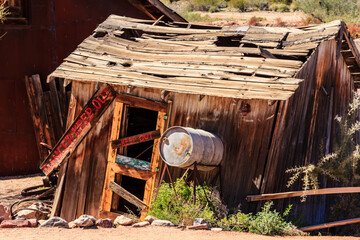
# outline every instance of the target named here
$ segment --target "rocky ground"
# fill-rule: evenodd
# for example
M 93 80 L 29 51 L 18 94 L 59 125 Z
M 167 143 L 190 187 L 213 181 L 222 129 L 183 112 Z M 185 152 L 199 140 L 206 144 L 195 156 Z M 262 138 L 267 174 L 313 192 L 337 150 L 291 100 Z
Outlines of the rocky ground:
M 167 239 L 180 240 L 186 239 L 193 240 L 203 239 L 210 240 L 225 240 L 232 239 L 255 240 L 269 240 L 274 239 L 289 240 L 308 239 L 313 240 L 317 239 L 321 240 L 360 239 L 355 237 L 297 237 L 265 236 L 245 233 L 241 233 L 220 231 L 198 230 L 183 229 L 171 226 L 156 226 L 148 224 L 139 224 L 144 226 L 135 226 L 129 219 L 122 217 L 116 220 L 117 227 L 115 228 L 110 224 L 111 228 L 104 228 L 100 226 L 109 226 L 108 222 L 96 222 L 99 226 L 95 226 L 95 219 L 91 217 L 83 217 L 73 222 L 67 223 L 56 220 L 49 223 L 54 225 L 69 226 L 69 228 L 51 227 L 36 227 L 14 228 L 0 228 L 0 239 L 68 239 L 84 239 L 88 240 L 95 239 L 145 239 L 149 240 L 156 239 L 163 240 Z M 0 204 L 9 205 L 13 202 L 22 199 L 20 192 L 23 188 L 41 184 L 41 176 L 37 175 L 32 176 L 10 177 L 0 178 Z M 44 226 L 50 222 L 39 221 Z M 121 223 L 127 225 L 122 227 Z M 32 223 L 26 223 L 31 225 Z

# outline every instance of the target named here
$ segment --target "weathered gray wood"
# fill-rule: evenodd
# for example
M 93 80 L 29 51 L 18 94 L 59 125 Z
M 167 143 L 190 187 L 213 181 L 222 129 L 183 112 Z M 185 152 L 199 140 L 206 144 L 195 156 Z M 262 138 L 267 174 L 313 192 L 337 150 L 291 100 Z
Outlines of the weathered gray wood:
M 337 188 L 329 188 L 313 190 L 303 191 L 284 192 L 282 193 L 273 193 L 257 195 L 251 195 L 247 196 L 246 200 L 250 202 L 255 201 L 259 201 L 277 199 L 285 198 L 298 197 L 304 195 L 317 195 L 334 194 L 355 193 L 359 193 L 360 191 L 360 187 L 341 187 Z
M 145 203 L 135 196 L 114 182 L 112 180 L 109 185 L 109 188 L 115 193 L 129 202 L 133 204 L 141 209 L 144 209 L 148 207 Z
M 360 218 L 352 218 L 354 219 L 350 219 L 338 221 L 321 224 L 317 225 L 309 226 L 301 228 L 299 229 L 302 231 L 307 231 L 305 232 L 312 231 L 327 228 L 329 228 L 339 226 L 347 225 L 351 224 L 358 223 L 360 222 Z

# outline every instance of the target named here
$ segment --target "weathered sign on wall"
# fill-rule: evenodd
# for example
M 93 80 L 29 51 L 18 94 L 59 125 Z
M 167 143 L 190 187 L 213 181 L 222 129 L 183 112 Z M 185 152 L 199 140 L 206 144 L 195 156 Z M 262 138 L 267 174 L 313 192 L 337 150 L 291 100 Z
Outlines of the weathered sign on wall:
M 116 140 L 112 141 L 112 148 L 117 148 L 124 147 L 136 144 L 143 142 L 150 141 L 160 137 L 160 132 L 159 130 L 155 130 L 153 131 L 144 133 Z
M 82 110 L 78 117 L 74 121 L 69 128 L 64 134 L 53 148 L 51 152 L 48 156 L 42 163 L 39 168 L 47 175 L 51 174 L 62 162 L 66 157 L 67 155 L 72 153 L 81 142 L 87 134 L 100 118 L 105 111 L 115 98 L 116 93 L 110 85 L 106 85 L 101 88 L 95 93 Z

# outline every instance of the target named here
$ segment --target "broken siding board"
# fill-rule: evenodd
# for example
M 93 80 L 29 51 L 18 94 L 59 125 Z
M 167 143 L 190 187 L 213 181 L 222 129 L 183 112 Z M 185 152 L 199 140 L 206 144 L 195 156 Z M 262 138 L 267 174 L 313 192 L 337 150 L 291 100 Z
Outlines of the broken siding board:
M 71 221 L 76 218 L 77 210 L 77 204 L 79 197 L 80 191 L 84 191 L 86 189 L 79 189 L 79 179 L 81 179 L 82 173 L 81 173 L 84 156 L 86 148 L 85 142 L 83 140 L 75 150 L 71 156 L 69 157 L 65 183 L 63 197 L 61 206 L 60 217 L 68 221 Z M 76 99 L 75 116 L 79 116 L 79 115 L 83 108 L 91 97 L 96 91 L 94 83 L 86 84 L 77 82 L 72 85 L 72 89 L 71 92 L 75 99 Z
M 112 181 L 111 181 L 109 185 L 109 188 L 115 193 L 129 202 L 133 204 L 141 209 L 144 209 L 148 207 L 149 206 L 135 196 L 119 185 Z
M 25 76 L 25 81 L 30 107 L 30 111 L 32 116 L 35 135 L 39 152 L 40 162 L 44 160 L 48 155 L 48 150 L 41 146 L 39 142 L 43 142 L 51 145 L 51 135 L 49 131 L 49 128 L 46 113 L 46 107 L 44 103 L 43 94 L 41 83 L 39 75 L 34 75 L 31 77 Z
M 114 110 L 114 104 L 111 104 L 99 121 L 97 125 L 93 130 L 93 134 L 92 145 L 93 143 L 92 151 L 88 151 L 92 154 L 89 156 L 90 164 L 90 172 L 89 177 L 87 183 L 87 189 L 85 210 L 81 214 L 88 213 L 94 216 L 98 217 L 99 211 L 101 204 L 101 198 L 104 184 L 107 165 L 107 152 L 110 148 L 109 144 L 109 139 L 110 133 L 112 126 L 112 122 Z
M 115 172 L 111 164 L 115 164 L 116 154 L 117 150 L 112 148 L 111 144 L 108 144 L 107 157 L 107 162 L 104 183 L 101 195 L 102 195 L 100 209 L 106 211 L 111 212 L 112 192 L 109 188 L 110 181 L 113 181 L 115 178 Z M 115 105 L 113 114 L 112 119 L 111 131 L 107 142 L 117 139 L 122 128 L 121 126 L 123 114 L 124 104 L 118 101 L 115 101 Z
M 59 166 L 67 155 L 72 153 L 87 134 L 97 122 L 103 113 L 111 103 L 115 97 L 115 93 L 113 89 L 108 85 L 107 85 L 94 94 L 79 115 L 75 120 L 72 125 L 65 133 L 54 147 L 52 151 L 46 159 L 42 163 L 39 168 L 47 175 L 51 174 L 55 168 Z
M 63 198 L 65 182 L 66 180 L 66 175 L 69 158 L 66 158 L 64 162 L 59 169 L 57 186 L 50 216 L 52 217 L 56 216 L 60 216 L 61 206 Z M 68 114 L 67 118 L 66 127 L 70 127 L 70 126 L 73 121 L 75 117 L 77 102 L 76 98 L 72 95 L 71 94 L 68 109 Z

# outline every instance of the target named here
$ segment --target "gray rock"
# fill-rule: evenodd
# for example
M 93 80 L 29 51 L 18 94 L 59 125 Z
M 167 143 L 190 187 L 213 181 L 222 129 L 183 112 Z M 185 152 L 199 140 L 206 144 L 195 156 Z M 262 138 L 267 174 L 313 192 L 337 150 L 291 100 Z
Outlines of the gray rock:
M 223 229 L 221 228 L 212 228 L 209 230 L 214 231 L 223 231 Z
M 195 218 L 194 222 L 193 223 L 194 226 L 205 224 L 209 224 L 208 223 L 207 219 L 201 218 Z
M 149 222 L 151 224 L 154 220 L 158 220 L 156 217 L 149 215 L 147 216 L 146 216 L 144 220 Z
M 74 221 L 72 221 L 68 223 L 70 229 L 71 228 L 77 228 L 76 223 L 75 225 Z
M 36 202 L 31 205 L 30 205 L 27 210 L 22 210 L 17 213 L 16 215 L 16 219 L 24 218 L 26 219 L 30 219 L 35 218 L 38 220 L 40 220 L 47 219 L 50 212 L 49 208 L 44 204 L 41 202 Z M 35 211 L 32 210 L 28 210 L 28 209 L 34 209 Z
M 94 225 L 96 221 L 96 218 L 90 215 L 81 215 L 79 218 L 74 221 L 74 224 L 79 227 L 90 227 Z
M 53 217 L 47 220 L 39 226 L 42 227 L 54 227 L 69 228 L 68 222 L 63 219 L 59 217 Z
M 151 224 L 147 221 L 143 221 L 143 222 L 136 223 L 131 226 L 133 227 L 144 227 L 149 225 Z
M 153 226 L 174 226 L 174 224 L 167 220 L 155 220 L 150 224 Z
M 186 227 L 191 230 L 204 230 L 208 229 L 208 225 L 206 223 L 204 224 L 190 226 Z
M 44 223 L 46 220 L 38 220 L 38 222 L 40 225 Z
M 107 228 L 112 228 L 113 226 L 112 220 L 110 219 L 99 219 L 96 221 L 96 225 L 100 227 Z
M 123 216 L 119 216 L 115 219 L 114 224 L 116 225 L 120 225 L 125 226 L 133 224 L 134 221 L 131 219 L 122 215 Z
M 0 218 L 3 217 L 3 220 L 10 220 L 12 219 L 11 215 L 10 210 L 9 208 L 3 205 L 0 205 Z

